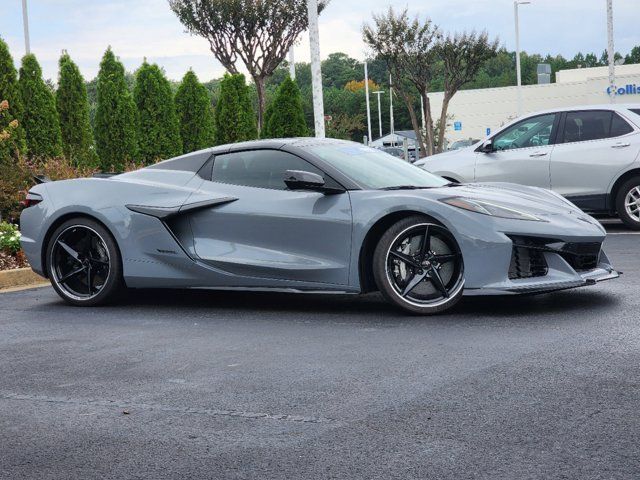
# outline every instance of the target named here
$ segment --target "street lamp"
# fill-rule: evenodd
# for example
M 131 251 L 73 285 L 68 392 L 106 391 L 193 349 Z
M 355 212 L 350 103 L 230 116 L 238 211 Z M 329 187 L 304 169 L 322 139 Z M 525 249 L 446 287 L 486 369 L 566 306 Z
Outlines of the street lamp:
M 321 74 L 319 39 L 318 16 L 318 4 L 317 0 L 307 0 L 307 5 L 309 24 L 310 54 L 311 66 L 312 86 L 313 108 L 314 116 L 315 136 L 318 138 L 325 138 L 325 123 L 323 101 L 323 96 Z
M 615 84 L 615 54 L 614 47 L 613 24 L 613 11 L 612 0 L 606 0 L 607 8 L 607 27 L 608 41 L 607 45 L 608 61 L 609 92 L 610 102 L 614 104 L 617 92 L 617 88 Z
M 28 21 L 27 4 L 27 0 L 22 0 L 23 19 L 23 23 L 25 43 L 25 48 L 26 54 L 30 54 L 30 49 L 29 28 Z
M 532 3 L 528 0 L 515 0 L 514 3 L 515 36 L 516 44 L 516 59 L 517 81 L 517 110 L 518 116 L 522 116 L 522 102 L 521 79 L 520 49 L 519 40 L 519 26 L 518 9 L 519 5 L 523 5 Z
M 383 92 L 385 91 L 375 91 L 371 93 L 378 95 L 377 96 L 378 111 L 379 123 L 379 137 L 382 137 L 382 125 L 381 104 L 381 94 L 385 93 Z
M 393 87 L 392 78 L 390 74 L 389 77 L 390 99 L 389 101 L 390 105 L 390 128 L 391 142 L 391 146 L 395 146 L 394 118 L 393 113 Z
M 364 63 L 364 75 L 366 103 L 367 121 L 368 134 L 367 141 L 367 146 L 371 142 L 372 138 L 371 125 L 370 100 L 369 102 L 369 88 L 368 71 L 367 60 Z

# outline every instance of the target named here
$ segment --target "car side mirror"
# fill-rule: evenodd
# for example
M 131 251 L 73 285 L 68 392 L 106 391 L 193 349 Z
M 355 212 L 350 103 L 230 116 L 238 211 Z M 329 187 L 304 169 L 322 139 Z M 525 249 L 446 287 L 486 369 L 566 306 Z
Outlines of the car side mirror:
M 477 151 L 483 153 L 491 153 L 495 152 L 493 144 L 491 140 L 489 140 L 477 148 Z
M 336 188 L 325 186 L 325 179 L 320 175 L 312 172 L 297 170 L 286 170 L 284 176 L 284 181 L 288 188 L 292 190 L 305 190 L 316 191 L 324 193 L 339 193 L 343 191 Z

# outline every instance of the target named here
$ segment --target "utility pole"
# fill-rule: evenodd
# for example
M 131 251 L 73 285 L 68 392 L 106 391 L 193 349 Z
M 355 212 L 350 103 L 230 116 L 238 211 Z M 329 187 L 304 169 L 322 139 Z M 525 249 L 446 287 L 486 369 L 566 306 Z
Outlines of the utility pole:
M 290 78 L 295 81 L 295 64 L 294 53 L 294 49 L 293 45 L 292 45 L 289 51 L 288 58 L 289 62 L 289 66 Z
M 318 7 L 317 0 L 307 0 L 307 5 L 309 24 L 310 54 L 311 64 L 312 88 L 315 135 L 318 138 L 325 138 L 325 127 L 321 70 L 319 40 L 318 17 Z
M 30 49 L 29 26 L 28 19 L 27 4 L 27 0 L 22 0 L 23 20 L 23 24 L 25 43 L 25 50 L 26 54 L 30 54 Z
M 607 28 L 608 42 L 607 44 L 608 60 L 609 94 L 610 102 L 615 104 L 617 92 L 617 88 L 615 84 L 615 52 L 614 47 L 613 24 L 613 13 L 612 0 L 606 0 L 607 14 Z
M 382 124 L 381 103 L 381 94 L 385 93 L 383 92 L 385 91 L 375 91 L 371 93 L 378 95 L 377 96 L 378 111 L 379 123 L 379 137 L 382 137 Z
M 390 107 L 390 126 L 391 142 L 391 146 L 395 146 L 395 138 L 394 126 L 393 103 L 393 94 L 392 79 L 391 75 L 389 75 Z
M 517 84 L 517 113 L 519 118 L 523 113 L 522 96 L 521 73 L 520 48 L 519 35 L 519 25 L 518 6 L 531 3 L 530 1 L 522 0 L 515 0 L 514 3 L 515 36 L 516 46 L 516 62 Z
M 368 139 L 367 144 L 371 143 L 372 138 L 371 137 L 372 134 L 371 129 L 371 117 L 370 108 L 369 93 L 369 89 L 368 70 L 367 63 L 365 60 L 364 65 L 364 74 L 366 101 L 367 122 L 368 132 Z

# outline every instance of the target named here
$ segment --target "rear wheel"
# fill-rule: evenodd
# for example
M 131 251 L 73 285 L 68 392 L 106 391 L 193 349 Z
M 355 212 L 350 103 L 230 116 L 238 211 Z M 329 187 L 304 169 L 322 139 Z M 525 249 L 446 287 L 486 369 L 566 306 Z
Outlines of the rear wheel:
M 640 230 L 640 176 L 637 176 L 630 179 L 622 185 L 618 192 L 616 200 L 616 210 L 621 220 L 629 227 L 635 230 Z
M 68 303 L 80 306 L 92 306 L 106 303 L 114 299 L 122 286 L 122 271 L 120 254 L 114 239 L 104 227 L 95 221 L 85 218 L 77 218 L 66 221 L 55 230 L 47 247 L 46 259 L 48 276 L 55 290 Z
M 462 255 L 453 235 L 445 227 L 430 222 L 422 217 L 415 216 L 401 220 L 388 229 L 380 240 L 374 253 L 373 268 L 376 284 L 387 300 L 409 312 L 420 314 L 431 314 L 444 311 L 456 304 L 462 296 L 464 283 L 464 272 Z

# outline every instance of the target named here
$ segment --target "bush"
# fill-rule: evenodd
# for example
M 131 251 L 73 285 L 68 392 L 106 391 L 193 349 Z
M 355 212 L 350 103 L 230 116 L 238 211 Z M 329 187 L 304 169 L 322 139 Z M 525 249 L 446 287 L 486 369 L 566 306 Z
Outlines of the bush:
M 0 222 L 0 251 L 2 251 L 14 255 L 21 249 L 20 242 L 20 233 L 17 226 L 13 224 L 5 222 Z
M 296 83 L 287 76 L 277 89 L 275 97 L 266 114 L 265 129 L 263 138 L 303 137 L 309 134 L 306 124 L 300 91 Z

